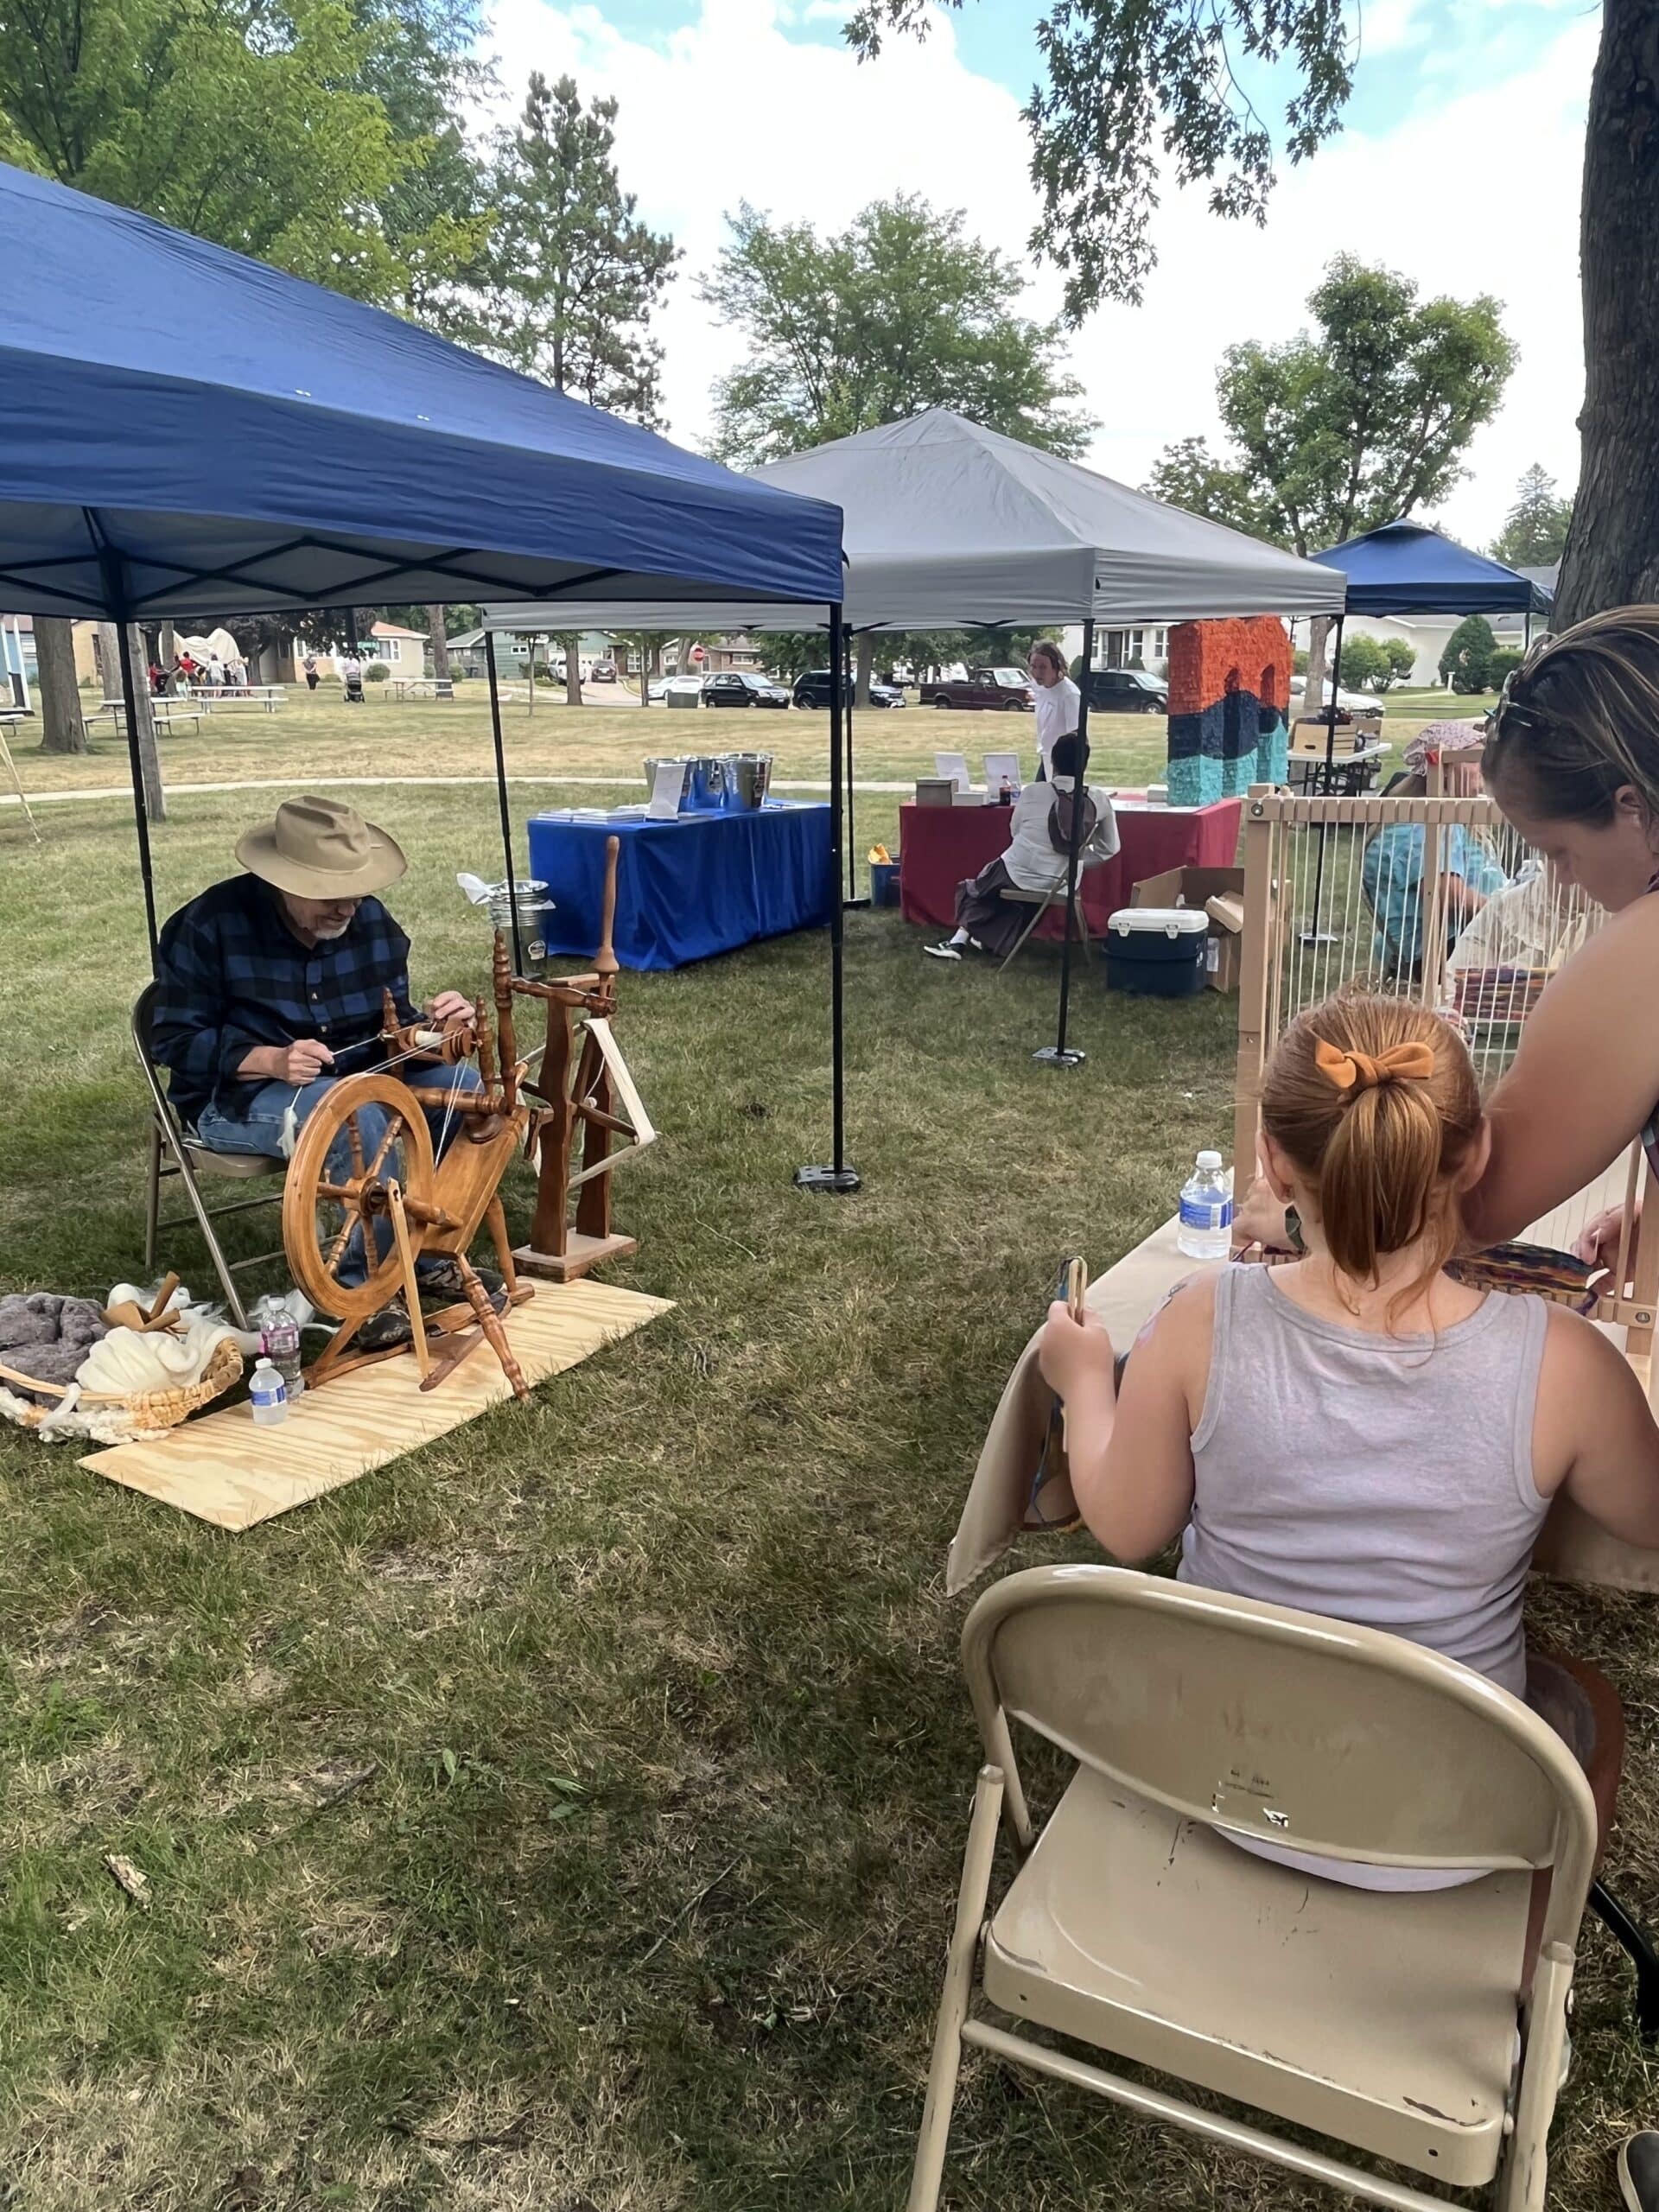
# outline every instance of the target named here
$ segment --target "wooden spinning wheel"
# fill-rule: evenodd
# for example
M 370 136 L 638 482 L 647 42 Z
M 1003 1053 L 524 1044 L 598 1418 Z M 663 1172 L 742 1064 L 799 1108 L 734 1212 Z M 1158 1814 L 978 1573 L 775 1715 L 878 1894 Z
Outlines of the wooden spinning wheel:
M 427 1230 L 448 1219 L 435 1201 L 435 1160 L 429 1128 L 410 1088 L 392 1075 L 370 1071 L 338 1083 L 305 1122 L 290 1162 L 283 1198 L 283 1238 L 293 1280 L 314 1306 L 340 1320 L 361 1321 L 382 1309 L 404 1286 L 403 1245 L 417 1256 Z M 343 1136 L 351 1162 L 343 1181 L 335 1180 L 327 1160 Z M 383 1135 L 365 1109 L 378 1108 L 387 1116 Z M 354 1264 L 362 1279 L 343 1286 L 340 1274 Z M 389 1223 L 392 1238 L 376 1240 L 376 1223 Z M 397 1234 L 401 1213 L 404 1235 Z
M 498 938 L 495 975 L 501 1074 L 496 1077 L 496 1045 L 484 1007 L 441 1032 L 400 1027 L 390 1005 L 384 1039 L 402 1058 L 452 1066 L 475 1056 L 481 1082 L 473 1091 L 423 1087 L 383 1069 L 346 1077 L 333 1085 L 304 1124 L 288 1168 L 283 1197 L 283 1242 L 293 1280 L 315 1305 L 340 1325 L 310 1372 L 315 1382 L 338 1370 L 363 1323 L 404 1296 L 423 1389 L 435 1386 L 480 1340 L 489 1343 L 518 1395 L 528 1396 L 528 1387 L 493 1306 L 467 1255 L 480 1228 L 488 1227 L 511 1303 L 531 1295 L 518 1285 L 499 1195 L 500 1182 L 537 1113 L 521 1094 L 506 959 Z M 417 1262 L 432 1256 L 452 1260 L 467 1301 L 428 1322 L 423 1318 Z M 430 1111 L 453 1124 L 454 1140 L 438 1159 L 428 1119 Z M 442 1341 L 435 1356 L 428 1340 L 429 1325 Z

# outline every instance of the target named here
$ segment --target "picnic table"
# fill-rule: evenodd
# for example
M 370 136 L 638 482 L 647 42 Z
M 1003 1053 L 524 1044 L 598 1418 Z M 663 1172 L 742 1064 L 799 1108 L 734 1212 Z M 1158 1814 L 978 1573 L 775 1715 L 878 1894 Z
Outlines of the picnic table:
M 186 698 L 151 697 L 152 719 L 158 732 L 170 729 L 175 724 L 188 721 L 199 730 L 204 709 Z M 99 708 L 87 715 L 85 719 L 90 723 L 108 715 L 115 728 L 124 727 L 125 704 L 124 700 L 105 698 Z
M 196 685 L 185 696 L 200 702 L 211 711 L 238 707 L 257 707 L 266 714 L 274 714 L 282 709 L 285 696 L 283 687 L 277 685 L 244 686 L 237 689 L 223 686 Z

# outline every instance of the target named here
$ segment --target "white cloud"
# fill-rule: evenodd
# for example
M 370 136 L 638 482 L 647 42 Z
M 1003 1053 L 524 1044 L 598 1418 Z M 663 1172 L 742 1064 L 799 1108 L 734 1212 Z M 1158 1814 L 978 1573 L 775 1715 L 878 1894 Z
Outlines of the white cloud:
M 1522 355 L 1500 416 L 1474 442 L 1471 480 L 1444 504 L 1446 525 L 1477 543 L 1494 534 L 1522 470 L 1536 459 L 1568 486 L 1575 480 L 1582 371 L 1576 216 L 1585 105 L 1598 26 L 1580 18 L 1561 31 L 1526 74 L 1421 106 L 1385 133 L 1349 133 L 1281 181 L 1264 232 L 1210 216 L 1201 191 L 1169 194 L 1156 222 L 1160 260 L 1143 308 L 1103 307 L 1073 341 L 1074 364 L 1103 427 L 1090 458 L 1105 473 L 1136 484 L 1165 442 L 1216 429 L 1213 370 L 1226 344 L 1288 336 L 1306 323 L 1305 296 L 1333 253 L 1344 249 L 1412 276 L 1427 293 L 1496 293 Z M 745 199 L 781 218 L 838 227 L 869 200 L 905 188 L 964 211 L 977 234 L 1021 258 L 1039 208 L 1027 172 L 1028 141 L 1014 93 L 966 68 L 948 15 L 937 16 L 925 41 L 896 39 L 866 66 L 839 45 L 798 42 L 784 33 L 798 11 L 788 0 L 704 0 L 696 19 L 652 45 L 621 36 L 594 6 L 548 0 L 499 0 L 493 31 L 508 103 L 516 105 L 528 70 L 570 71 L 585 89 L 619 97 L 619 168 L 648 219 L 673 232 L 686 256 L 659 332 L 667 350 L 666 397 L 675 436 L 696 443 L 708 430 L 710 383 L 733 363 L 734 342 L 696 299 L 696 276 L 711 266 L 724 236 L 722 216 Z M 1370 0 L 1366 41 L 1418 35 L 1412 0 Z M 1052 315 L 1059 293 L 1052 270 L 1033 270 L 1030 311 Z
M 1421 15 L 1422 0 L 1367 0 L 1360 19 L 1363 54 L 1367 60 L 1424 42 L 1429 32 Z

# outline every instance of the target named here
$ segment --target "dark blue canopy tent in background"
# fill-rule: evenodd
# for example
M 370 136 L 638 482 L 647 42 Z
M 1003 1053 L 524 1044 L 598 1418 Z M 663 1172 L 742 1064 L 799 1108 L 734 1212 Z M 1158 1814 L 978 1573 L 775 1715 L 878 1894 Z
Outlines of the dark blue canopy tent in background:
M 1548 615 L 1553 602 L 1548 592 L 1528 578 L 1426 526 L 1402 518 L 1312 557 L 1320 563 L 1341 570 L 1347 578 L 1346 613 L 1374 616 L 1435 613 L 1463 614 L 1516 612 Z
M 413 325 L 109 204 L 0 164 L 0 234 L 7 238 L 0 356 L 0 607 L 35 615 L 99 617 L 118 623 L 134 795 L 152 959 L 157 929 L 127 625 L 184 617 L 458 598 L 544 601 L 601 591 L 611 600 L 760 601 L 838 610 L 842 594 L 840 510 L 759 484 L 454 346 Z M 507 877 L 515 876 L 493 662 L 491 700 Z M 832 1005 L 841 1022 L 840 902 L 832 920 Z M 835 1167 L 843 1166 L 840 1084 L 835 1099 Z

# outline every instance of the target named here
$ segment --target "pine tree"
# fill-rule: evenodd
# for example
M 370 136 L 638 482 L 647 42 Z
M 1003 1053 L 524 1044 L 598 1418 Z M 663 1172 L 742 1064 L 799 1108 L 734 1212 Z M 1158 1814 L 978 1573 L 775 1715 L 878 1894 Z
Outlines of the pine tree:
M 1518 481 L 1516 500 L 1507 515 L 1503 531 L 1491 546 L 1491 557 L 1511 568 L 1548 566 L 1560 560 L 1573 515 L 1573 501 L 1556 495 L 1555 480 L 1538 464 L 1532 465 Z

